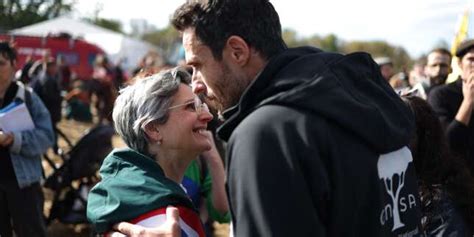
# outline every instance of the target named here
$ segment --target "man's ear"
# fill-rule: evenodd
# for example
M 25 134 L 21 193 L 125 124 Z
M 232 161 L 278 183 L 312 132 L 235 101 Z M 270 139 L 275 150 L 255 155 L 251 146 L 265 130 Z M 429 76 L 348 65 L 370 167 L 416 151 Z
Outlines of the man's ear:
M 242 38 L 234 35 L 234 36 L 229 37 L 227 41 L 224 49 L 224 53 L 227 53 L 230 58 L 236 62 L 238 64 L 243 66 L 244 65 L 249 61 L 250 57 L 251 50 L 249 46 L 246 41 Z

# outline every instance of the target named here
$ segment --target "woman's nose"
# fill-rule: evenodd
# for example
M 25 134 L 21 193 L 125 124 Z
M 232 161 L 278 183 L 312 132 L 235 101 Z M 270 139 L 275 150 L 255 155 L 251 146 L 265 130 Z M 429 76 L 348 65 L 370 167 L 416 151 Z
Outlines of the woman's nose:
M 211 121 L 213 118 L 213 117 L 212 113 L 208 110 L 207 111 L 206 109 L 202 111 L 199 115 L 199 120 L 200 120 L 207 123 Z

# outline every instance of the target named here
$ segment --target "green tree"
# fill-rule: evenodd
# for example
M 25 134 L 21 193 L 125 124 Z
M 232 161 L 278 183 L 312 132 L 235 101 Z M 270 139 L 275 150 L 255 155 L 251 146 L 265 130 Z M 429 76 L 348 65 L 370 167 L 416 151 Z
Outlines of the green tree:
M 314 35 L 309 37 L 300 37 L 295 30 L 289 28 L 283 29 L 282 36 L 288 47 L 312 46 L 319 48 L 325 51 L 334 52 L 340 52 L 341 42 L 335 34 L 330 34 L 323 37 L 318 35 Z
M 332 52 L 340 52 L 341 44 L 342 44 L 338 38 L 335 34 L 330 34 L 323 37 L 322 37 L 318 35 L 314 35 L 308 38 L 303 39 L 302 41 L 302 45 L 307 45 L 319 48 L 325 51 Z
M 384 41 L 352 41 L 344 44 L 342 48 L 342 53 L 350 53 L 359 51 L 363 51 L 371 54 L 373 58 L 380 57 L 388 57 L 392 59 L 394 65 L 395 71 L 401 71 L 410 68 L 413 64 L 412 60 L 409 55 L 403 47 L 397 46 L 392 45 Z
M 302 46 L 303 44 L 303 42 L 299 39 L 296 31 L 288 28 L 283 30 L 282 35 L 283 40 L 284 40 L 288 47 L 295 47 Z
M 117 20 L 112 19 L 108 19 L 102 18 L 96 17 L 98 18 L 90 19 L 86 18 L 85 20 L 90 22 L 98 26 L 120 33 L 124 33 L 123 31 L 123 27 L 121 22 Z
M 50 19 L 71 12 L 72 8 L 75 3 L 75 0 L 70 1 L 66 0 L 2 0 L 0 6 L 0 32 L 4 32 Z
M 169 55 L 171 54 L 173 50 L 175 50 L 177 44 L 181 43 L 181 38 L 179 32 L 170 25 L 169 24 L 166 28 L 157 30 L 154 30 L 143 34 L 142 38 L 143 40 L 155 45 L 164 50 L 165 55 Z
M 339 52 L 340 50 L 340 43 L 338 37 L 334 34 L 329 34 L 321 39 L 321 44 L 320 46 L 323 50 L 331 52 Z

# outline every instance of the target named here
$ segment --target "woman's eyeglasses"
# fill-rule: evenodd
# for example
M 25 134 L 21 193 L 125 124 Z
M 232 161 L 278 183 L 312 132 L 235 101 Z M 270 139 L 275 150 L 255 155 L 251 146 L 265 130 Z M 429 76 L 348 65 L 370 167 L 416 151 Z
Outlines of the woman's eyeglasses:
M 207 104 L 203 103 L 200 98 L 196 96 L 193 101 L 185 102 L 187 103 L 172 106 L 168 108 L 170 110 L 181 107 L 185 106 L 189 106 L 189 108 L 193 110 L 199 115 L 204 111 L 209 112 L 209 108 L 208 108 Z

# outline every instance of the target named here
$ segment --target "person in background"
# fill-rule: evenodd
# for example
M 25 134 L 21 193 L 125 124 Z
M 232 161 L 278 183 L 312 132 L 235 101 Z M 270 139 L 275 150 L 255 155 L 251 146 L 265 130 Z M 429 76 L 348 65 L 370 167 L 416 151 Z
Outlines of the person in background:
M 57 60 L 57 64 L 59 77 L 59 81 L 61 90 L 67 91 L 71 90 L 72 79 L 72 74 L 71 69 L 67 62 L 65 57 L 62 55 L 58 55 Z
M 32 56 L 33 55 L 28 55 L 25 60 L 25 63 L 22 68 L 21 71 L 19 80 L 24 84 L 27 85 L 30 83 L 31 79 L 29 75 L 29 71 L 32 66 L 33 66 L 34 62 Z
M 86 122 L 92 122 L 93 117 L 90 109 L 91 101 L 91 94 L 87 87 L 85 82 L 82 80 L 76 80 L 71 83 L 71 90 L 65 95 L 64 100 L 67 102 L 66 107 L 66 119 L 73 119 L 77 121 Z
M 378 57 L 374 59 L 378 66 L 382 75 L 385 80 L 390 81 L 390 80 L 394 74 L 393 62 L 392 61 L 389 57 Z
M 6 42 L 0 42 L 0 110 L 14 102 L 21 102 L 25 103 L 34 123 L 34 129 L 11 132 L 0 129 L 0 237 L 27 237 L 46 236 L 46 230 L 43 213 L 44 199 L 40 182 L 42 175 L 41 157 L 53 143 L 54 134 L 48 110 L 37 95 L 31 89 L 26 87 L 20 82 L 13 82 L 16 60 L 16 53 L 13 47 Z
M 122 90 L 116 101 L 113 112 L 113 119 L 116 130 L 125 142 L 129 148 L 112 151 L 105 159 L 100 170 L 102 180 L 89 192 L 87 207 L 87 217 L 94 226 L 98 233 L 105 233 L 112 230 L 112 225 L 120 221 L 129 221 L 145 226 L 156 225 L 163 216 L 168 205 L 176 206 L 179 210 L 182 222 L 179 227 L 189 236 L 204 236 L 204 231 L 197 211 L 181 184 L 185 171 L 191 162 L 200 154 L 212 148 L 207 129 L 207 123 L 213 118 L 207 107 L 197 96 L 193 94 L 190 85 L 190 76 L 186 71 L 178 69 L 164 71 L 144 79 L 138 80 L 132 85 Z
M 409 83 L 410 87 L 413 87 L 421 82 L 426 83 L 427 79 L 425 73 L 426 60 L 424 57 L 415 61 L 415 62 L 410 72 L 409 73 Z
M 62 101 L 63 99 L 61 93 L 62 90 L 60 85 L 58 67 L 55 58 L 50 57 L 45 63 L 44 73 L 41 73 L 36 80 L 33 81 L 31 86 L 35 92 L 40 98 L 43 102 L 48 110 L 50 115 L 53 128 L 55 132 L 55 141 L 53 145 L 53 149 L 55 153 L 59 152 L 57 143 L 58 139 L 57 129 L 57 125 L 62 118 Z
M 429 88 L 426 93 L 429 94 L 430 90 L 441 85 L 444 85 L 448 76 L 452 71 L 451 65 L 451 61 L 452 57 L 450 51 L 444 48 L 435 48 L 428 54 L 426 62 L 425 70 L 425 74 L 429 80 Z
M 461 70 L 460 78 L 454 82 L 445 85 L 441 85 L 431 90 L 428 99 L 429 103 L 438 116 L 445 131 L 447 136 L 449 146 L 454 155 L 461 157 L 466 161 L 470 168 L 471 172 L 474 172 L 474 125 L 472 113 L 474 106 L 474 40 L 470 39 L 462 43 L 456 52 L 456 55 L 459 59 L 459 66 Z
M 116 96 L 116 91 L 114 86 L 113 81 L 115 77 L 113 69 L 109 62 L 108 58 L 104 55 L 97 55 L 95 62 L 92 78 L 92 89 L 96 95 L 97 99 L 95 105 L 98 115 L 98 124 L 102 123 L 105 121 L 112 123 L 112 111 L 114 103 Z
M 474 218 L 474 179 L 462 160 L 450 154 L 449 150 L 441 124 L 435 113 L 426 101 L 419 97 L 413 96 L 403 96 L 402 98 L 405 102 L 414 112 L 416 124 L 416 131 L 413 136 L 410 146 L 418 179 L 420 196 L 421 196 L 423 218 L 422 219 L 422 225 L 424 230 L 428 236 L 473 236 Z

